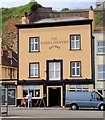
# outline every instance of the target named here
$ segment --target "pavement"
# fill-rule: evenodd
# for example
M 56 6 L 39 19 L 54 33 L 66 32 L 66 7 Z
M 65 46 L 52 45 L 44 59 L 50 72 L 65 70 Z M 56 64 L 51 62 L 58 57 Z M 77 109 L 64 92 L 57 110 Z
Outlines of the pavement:
M 46 119 L 50 120 L 54 120 L 52 119 L 57 120 L 55 119 L 60 120 L 64 120 L 62 119 L 67 120 L 65 119 L 70 120 L 104 120 L 104 118 L 105 112 L 97 110 L 96 108 L 96 110 L 92 109 L 85 109 L 75 110 L 75 111 L 68 109 L 70 108 L 54 107 L 42 107 L 32 108 L 16 107 L 9 107 L 8 110 L 8 116 L 4 115 L 3 114 L 1 120 L 19 120 L 17 119 L 22 120 L 48 120 Z

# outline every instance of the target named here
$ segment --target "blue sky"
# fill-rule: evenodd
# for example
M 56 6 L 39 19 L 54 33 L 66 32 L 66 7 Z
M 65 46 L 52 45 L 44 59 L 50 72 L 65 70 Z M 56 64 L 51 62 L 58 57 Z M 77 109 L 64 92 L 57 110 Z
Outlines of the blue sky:
M 91 6 L 95 7 L 95 4 L 96 0 L 36 0 L 38 3 L 45 7 L 52 7 L 54 11 L 55 10 L 61 10 L 63 8 L 76 9 L 85 8 L 89 8 L 89 6 L 93 5 Z M 0 0 L 0 7 L 13 7 L 20 6 L 26 4 L 30 2 L 30 0 Z

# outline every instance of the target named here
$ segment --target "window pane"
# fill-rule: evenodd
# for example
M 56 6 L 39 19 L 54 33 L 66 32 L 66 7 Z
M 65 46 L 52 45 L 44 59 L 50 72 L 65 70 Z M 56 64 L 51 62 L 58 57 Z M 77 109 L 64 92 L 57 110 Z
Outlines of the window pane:
M 75 67 L 75 62 L 73 62 L 71 63 L 72 67 Z
M 73 75 L 77 74 L 75 72 L 75 68 L 72 68 L 72 75 Z
M 103 72 L 103 65 L 98 65 L 98 72 Z
M 40 91 L 41 90 L 37 89 L 35 91 L 35 97 L 40 97 Z
M 59 71 L 60 67 L 60 63 L 56 63 L 55 65 L 55 69 L 58 69 Z
M 30 73 L 31 71 L 30 76 L 34 76 L 34 70 L 33 71 L 31 68 Z
M 38 50 L 38 43 L 36 43 L 35 46 L 35 50 Z
M 35 69 L 38 69 L 38 64 L 34 64 Z
M 75 45 L 73 41 L 71 41 L 71 49 L 75 48 Z
M 76 43 L 76 48 L 80 49 L 80 42 L 78 40 Z
M 54 70 L 54 63 L 49 63 L 49 68 L 50 70 Z
M 71 40 L 74 40 L 74 36 L 71 36 Z
M 103 73 L 98 73 L 98 79 L 103 79 Z
M 38 70 L 35 70 L 35 76 L 38 77 Z
M 76 36 L 76 40 L 80 40 L 80 36 Z
M 35 42 L 38 42 L 38 38 L 35 38 Z
M 98 46 L 105 46 L 105 41 L 99 41 L 98 44 Z
M 28 94 L 28 90 L 23 90 L 23 97 L 26 97 Z
M 49 74 L 49 78 L 52 78 L 50 79 L 54 78 L 54 71 L 50 71 Z
M 54 77 L 59 79 L 60 77 L 60 72 L 58 71 L 56 71 L 55 75 L 56 76 Z
M 78 67 L 80 67 L 80 63 L 78 61 L 76 65 Z
M 77 68 L 77 75 L 80 75 L 80 70 L 81 69 Z

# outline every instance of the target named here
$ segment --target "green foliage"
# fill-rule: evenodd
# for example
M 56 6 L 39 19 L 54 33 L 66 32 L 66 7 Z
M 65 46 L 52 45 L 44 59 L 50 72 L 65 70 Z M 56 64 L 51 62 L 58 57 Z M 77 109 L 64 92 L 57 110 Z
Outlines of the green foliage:
M 95 15 L 95 23 L 96 25 L 99 24 L 102 18 L 103 17 L 99 14 L 100 15 Z
M 63 12 L 68 11 L 69 11 L 69 8 L 63 8 L 61 11 Z
M 6 21 L 11 18 L 21 17 L 25 12 L 28 12 L 30 15 L 32 12 L 32 11 L 31 7 L 36 8 L 43 7 L 41 5 L 36 2 L 30 2 L 30 3 L 23 6 L 8 8 L 2 8 L 2 24 L 3 22 L 2 27 L 4 30 L 6 27 Z

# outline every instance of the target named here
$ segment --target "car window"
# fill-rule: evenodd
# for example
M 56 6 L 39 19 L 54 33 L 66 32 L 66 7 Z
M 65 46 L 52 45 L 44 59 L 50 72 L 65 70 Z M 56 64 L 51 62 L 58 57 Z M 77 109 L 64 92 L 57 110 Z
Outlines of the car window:
M 92 92 L 91 95 L 93 100 L 94 99 L 101 100 L 101 96 L 97 93 L 96 92 Z

